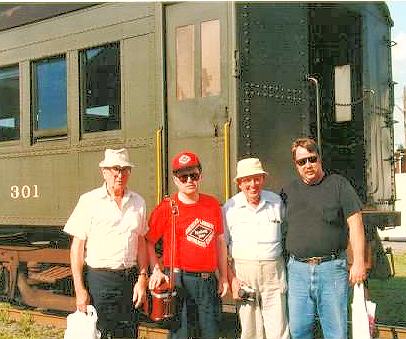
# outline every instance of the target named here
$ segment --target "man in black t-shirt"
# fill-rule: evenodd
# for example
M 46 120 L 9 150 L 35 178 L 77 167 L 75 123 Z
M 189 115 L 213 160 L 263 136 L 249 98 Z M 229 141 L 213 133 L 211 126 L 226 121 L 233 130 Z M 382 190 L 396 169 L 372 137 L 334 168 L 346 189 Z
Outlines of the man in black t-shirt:
M 347 317 L 348 281 L 353 284 L 363 281 L 366 277 L 364 261 L 364 230 L 361 213 L 362 204 L 353 188 L 345 178 L 337 174 L 327 175 L 323 170 L 317 145 L 312 139 L 303 138 L 295 140 L 291 147 L 292 156 L 299 178 L 283 189 L 283 198 L 286 204 L 286 250 L 289 255 L 288 268 L 288 291 L 289 323 L 292 339 L 298 338 L 302 339 L 313 338 L 313 327 L 316 314 L 319 316 L 324 338 L 347 339 Z M 354 261 L 348 274 L 347 266 L 346 249 L 349 241 L 354 252 Z

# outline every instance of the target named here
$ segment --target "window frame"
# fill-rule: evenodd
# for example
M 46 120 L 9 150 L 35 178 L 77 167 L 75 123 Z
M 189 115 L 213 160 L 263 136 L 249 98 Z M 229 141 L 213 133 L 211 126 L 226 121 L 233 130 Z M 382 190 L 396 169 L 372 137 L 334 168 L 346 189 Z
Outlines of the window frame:
M 22 121 L 21 108 L 21 73 L 20 64 L 18 63 L 12 63 L 14 64 L 2 65 L 0 66 L 0 70 L 15 69 L 17 70 L 18 76 L 18 115 L 13 117 L 13 118 L 17 118 L 17 122 L 16 126 L 17 130 L 17 137 L 12 139 L 0 140 L 0 144 L 9 143 L 15 143 L 20 141 L 21 139 L 21 125 Z
M 68 87 L 68 59 L 67 54 L 63 53 L 32 60 L 30 60 L 30 114 L 31 124 L 32 142 L 34 143 L 42 140 L 55 139 L 63 137 L 67 137 L 68 133 L 69 114 L 68 109 L 69 94 Z M 35 116 L 36 110 L 38 107 L 38 97 L 36 94 L 38 90 L 37 83 L 37 74 L 35 68 L 36 63 L 46 60 L 51 60 L 53 59 L 60 59 L 64 60 L 65 64 L 65 70 L 66 94 L 65 92 L 66 100 L 66 127 L 60 128 L 38 128 L 38 121 Z
M 79 133 L 81 139 L 93 138 L 100 134 L 111 133 L 109 134 L 121 133 L 123 126 L 123 95 L 122 91 L 123 81 L 123 76 L 122 72 L 123 68 L 122 51 L 122 40 L 116 40 L 100 44 L 78 49 L 78 57 L 77 61 L 78 65 L 78 75 L 77 79 L 78 83 L 79 125 Z M 118 127 L 113 129 L 86 131 L 84 129 L 84 120 L 86 119 L 85 115 L 87 100 L 84 91 L 86 91 L 86 84 L 87 78 L 81 75 L 86 73 L 86 66 L 83 61 L 83 55 L 89 50 L 106 47 L 115 45 L 117 53 L 118 71 L 117 95 L 118 93 L 117 102 L 118 107 L 116 112 L 118 123 Z

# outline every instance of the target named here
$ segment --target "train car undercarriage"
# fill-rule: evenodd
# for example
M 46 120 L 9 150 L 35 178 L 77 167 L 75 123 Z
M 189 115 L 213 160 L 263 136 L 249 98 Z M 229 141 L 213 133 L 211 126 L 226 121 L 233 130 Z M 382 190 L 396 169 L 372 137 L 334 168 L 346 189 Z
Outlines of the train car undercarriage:
M 1 295 L 4 300 L 14 303 L 17 302 L 21 304 L 40 309 L 71 312 L 76 310 L 76 306 L 75 299 L 72 295 L 73 291 L 71 283 L 71 273 L 68 249 L 60 249 L 26 246 L 0 246 L 0 265 L 1 273 L 0 277 Z

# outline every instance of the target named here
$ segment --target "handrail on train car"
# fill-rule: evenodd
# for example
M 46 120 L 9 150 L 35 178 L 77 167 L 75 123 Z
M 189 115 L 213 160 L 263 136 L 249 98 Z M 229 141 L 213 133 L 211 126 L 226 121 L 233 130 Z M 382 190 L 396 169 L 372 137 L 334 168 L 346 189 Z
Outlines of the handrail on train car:
M 230 197 L 230 132 L 231 118 L 229 118 L 224 124 L 224 178 L 225 176 L 224 185 L 225 185 L 224 194 L 225 201 L 227 201 Z
M 157 205 L 161 202 L 162 198 L 162 135 L 163 129 L 161 126 L 156 132 L 156 201 Z
M 316 106 L 317 126 L 317 140 L 319 151 L 321 160 L 322 158 L 321 137 L 321 125 L 320 106 L 319 86 L 319 81 L 315 77 L 311 75 L 307 75 L 306 78 L 309 81 L 315 84 L 316 92 Z

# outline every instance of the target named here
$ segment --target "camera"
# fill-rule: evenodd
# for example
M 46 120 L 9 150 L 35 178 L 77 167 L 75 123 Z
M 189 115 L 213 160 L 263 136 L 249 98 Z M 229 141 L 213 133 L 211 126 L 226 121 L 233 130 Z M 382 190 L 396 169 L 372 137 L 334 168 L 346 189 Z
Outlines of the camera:
M 254 302 L 256 299 L 256 290 L 253 288 L 247 285 L 241 285 L 239 291 L 238 290 L 238 295 L 243 301 L 247 301 Z

